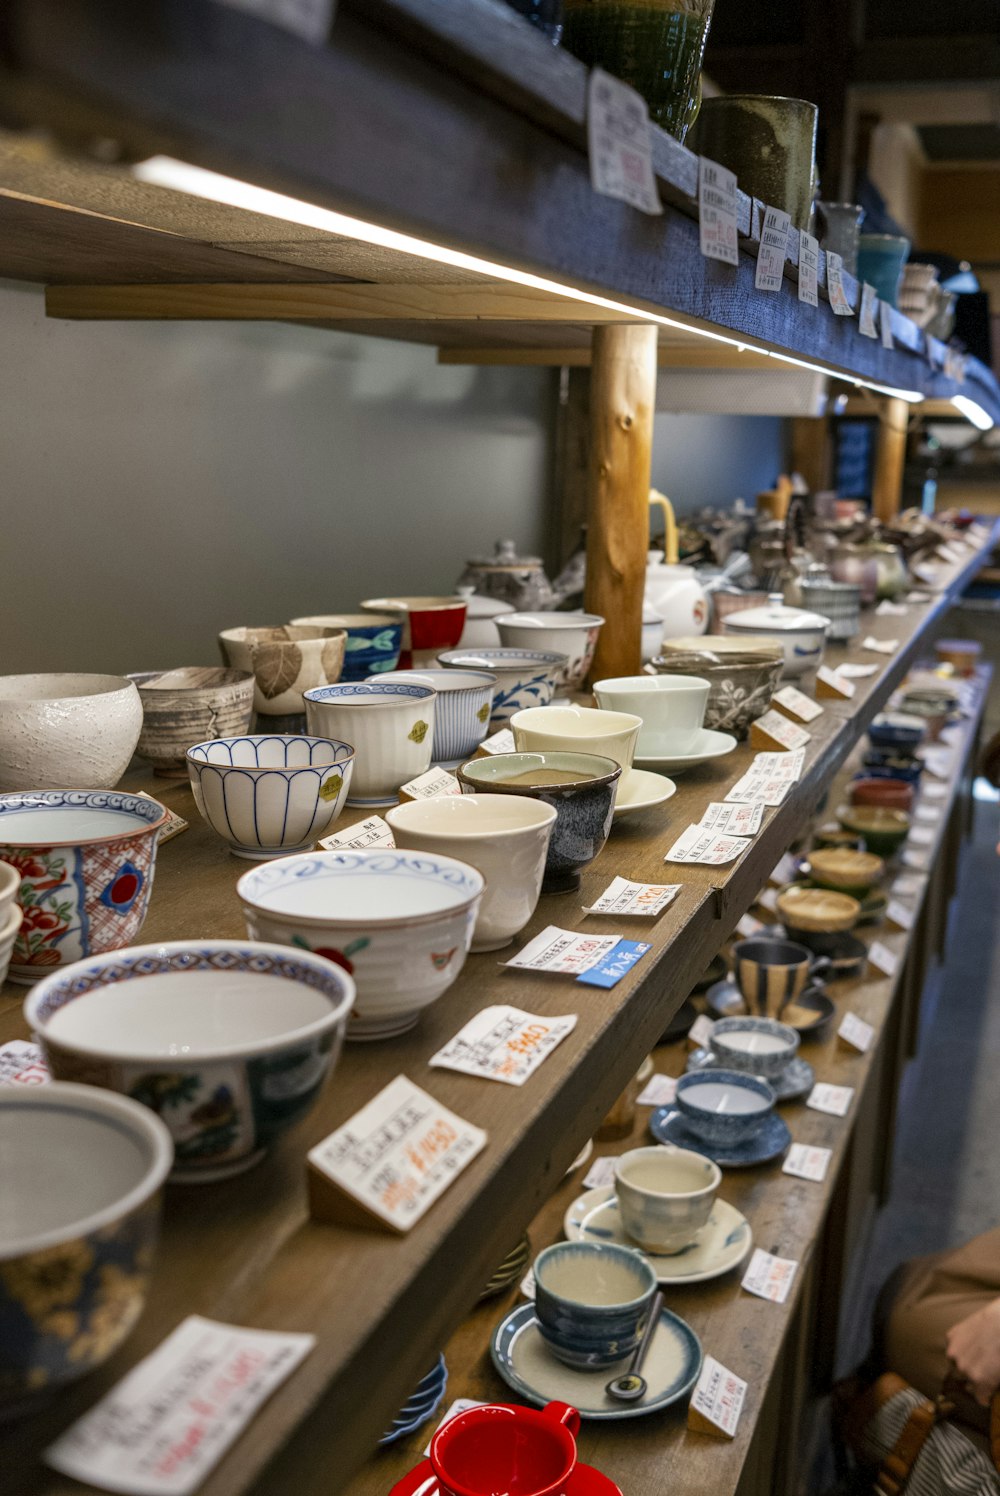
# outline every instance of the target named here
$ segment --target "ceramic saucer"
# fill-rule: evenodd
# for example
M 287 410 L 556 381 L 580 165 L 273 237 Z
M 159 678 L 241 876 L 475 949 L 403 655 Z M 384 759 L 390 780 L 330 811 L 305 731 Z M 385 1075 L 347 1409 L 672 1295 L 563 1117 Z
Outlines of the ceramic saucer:
M 658 755 L 634 757 L 635 768 L 661 772 L 677 773 L 728 754 L 737 746 L 737 739 L 731 734 L 702 728 L 693 749 L 685 755 L 664 756 Z
M 789 1062 L 777 1077 L 766 1077 L 774 1092 L 777 1101 L 793 1100 L 809 1093 L 815 1081 L 815 1069 L 806 1061 L 797 1057 Z M 716 1068 L 727 1068 L 709 1048 L 698 1048 L 689 1055 L 686 1066 L 687 1072 Z
M 748 1168 L 766 1163 L 782 1155 L 791 1143 L 791 1134 L 784 1120 L 775 1112 L 770 1113 L 756 1134 L 746 1140 L 731 1144 L 715 1143 L 705 1140 L 689 1123 L 679 1110 L 671 1106 L 663 1106 L 653 1111 L 649 1123 L 650 1131 L 658 1142 L 689 1149 L 710 1158 L 723 1168 Z
M 615 1420 L 640 1417 L 659 1410 L 686 1396 L 697 1380 L 702 1362 L 702 1348 L 696 1335 L 686 1323 L 667 1309 L 661 1310 L 659 1322 L 652 1335 L 641 1372 L 649 1385 L 642 1398 L 634 1402 L 618 1402 L 606 1393 L 606 1383 L 628 1364 L 623 1360 L 611 1368 L 589 1371 L 567 1367 L 553 1356 L 541 1336 L 533 1304 L 518 1306 L 498 1324 L 492 1339 L 491 1352 L 494 1368 L 515 1392 L 529 1402 L 542 1407 L 551 1400 L 566 1402 L 578 1410 L 582 1419 Z
M 785 1006 L 780 1015 L 780 1021 L 796 1029 L 802 1039 L 816 1036 L 836 1013 L 835 1004 L 820 986 L 814 986 L 806 990 L 797 999 Z
M 705 994 L 705 1000 L 711 1016 L 716 1019 L 726 1017 L 741 1016 L 747 1012 L 747 1005 L 735 981 L 730 978 L 725 978 L 711 986 Z
M 578 1463 L 564 1488 L 565 1496 L 623 1496 L 620 1488 L 601 1472 L 587 1465 Z M 390 1490 L 389 1496 L 440 1496 L 440 1491 L 429 1459 L 425 1459 Z
M 624 1230 L 613 1185 L 588 1191 L 570 1205 L 564 1218 L 564 1230 L 569 1241 L 586 1240 L 608 1241 L 640 1250 L 650 1263 L 660 1283 L 666 1285 L 706 1281 L 719 1276 L 740 1265 L 749 1253 L 752 1243 L 752 1232 L 746 1218 L 730 1204 L 717 1198 L 708 1221 L 692 1244 L 680 1252 L 668 1255 L 638 1248 Z
M 406 1404 L 399 1411 L 390 1426 L 378 1441 L 379 1448 L 396 1442 L 415 1431 L 432 1418 L 444 1398 L 448 1379 L 443 1354 L 433 1370 L 423 1378 Z
M 661 774 L 642 771 L 632 768 L 622 775 L 614 806 L 614 818 L 658 806 L 670 799 L 676 791 L 676 786 L 672 780 Z

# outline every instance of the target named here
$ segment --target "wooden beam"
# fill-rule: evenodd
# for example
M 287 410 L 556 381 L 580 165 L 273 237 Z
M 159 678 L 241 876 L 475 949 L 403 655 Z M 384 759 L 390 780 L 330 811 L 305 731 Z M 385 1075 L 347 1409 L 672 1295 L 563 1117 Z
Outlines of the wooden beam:
M 648 538 L 648 512 L 656 373 L 656 330 L 654 326 L 612 325 L 594 329 L 591 380 L 591 430 L 588 493 L 588 525 L 586 609 L 604 617 L 591 673 L 593 678 L 637 674 L 641 665 L 641 624 Z
M 872 509 L 875 517 L 882 521 L 891 521 L 899 512 L 902 494 L 909 409 L 907 402 L 896 399 L 886 399 L 882 410 L 876 447 L 872 494 Z
M 567 367 L 561 373 L 556 429 L 553 481 L 554 501 L 551 507 L 551 529 L 550 550 L 556 569 L 560 571 L 578 547 L 582 528 L 587 522 L 589 459 L 591 439 L 591 372 L 589 367 Z

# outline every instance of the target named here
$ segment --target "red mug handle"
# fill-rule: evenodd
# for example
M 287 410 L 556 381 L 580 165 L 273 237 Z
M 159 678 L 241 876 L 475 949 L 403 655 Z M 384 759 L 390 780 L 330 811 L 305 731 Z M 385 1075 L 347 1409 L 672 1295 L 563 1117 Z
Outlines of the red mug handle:
M 578 1434 L 580 1427 L 580 1414 L 574 1407 L 558 1401 L 550 1401 L 542 1410 L 542 1415 L 565 1426 L 574 1437 Z

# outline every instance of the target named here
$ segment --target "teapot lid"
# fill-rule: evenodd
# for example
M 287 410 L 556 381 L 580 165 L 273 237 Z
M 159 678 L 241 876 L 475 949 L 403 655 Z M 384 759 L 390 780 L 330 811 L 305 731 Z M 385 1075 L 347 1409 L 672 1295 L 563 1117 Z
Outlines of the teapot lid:
M 541 558 L 533 556 L 518 556 L 515 542 L 511 539 L 502 539 L 495 542 L 495 549 L 492 557 L 474 557 L 467 560 L 467 566 L 480 568 L 524 570 L 529 569 L 540 569 L 542 565 Z
M 784 606 L 781 593 L 769 594 L 768 603 L 764 606 L 741 610 L 728 616 L 726 622 L 727 628 L 752 632 L 761 628 L 775 632 L 791 632 L 818 629 L 825 630 L 829 623 L 828 619 L 816 613 Z

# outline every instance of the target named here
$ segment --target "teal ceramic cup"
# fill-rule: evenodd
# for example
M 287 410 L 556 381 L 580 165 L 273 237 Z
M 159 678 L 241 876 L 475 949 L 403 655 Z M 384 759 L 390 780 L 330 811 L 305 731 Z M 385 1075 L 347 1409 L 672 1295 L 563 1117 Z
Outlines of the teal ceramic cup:
M 631 1249 L 611 1243 L 561 1242 L 542 1251 L 534 1262 L 535 1310 L 542 1338 L 557 1359 L 576 1369 L 593 1370 L 611 1367 L 631 1355 L 643 1333 L 658 1281 L 647 1259 Z
M 883 234 L 861 234 L 859 241 L 857 268 L 857 280 L 871 284 L 879 298 L 895 308 L 898 304 L 897 298 L 902 271 L 910 250 L 910 243 L 905 237 Z

